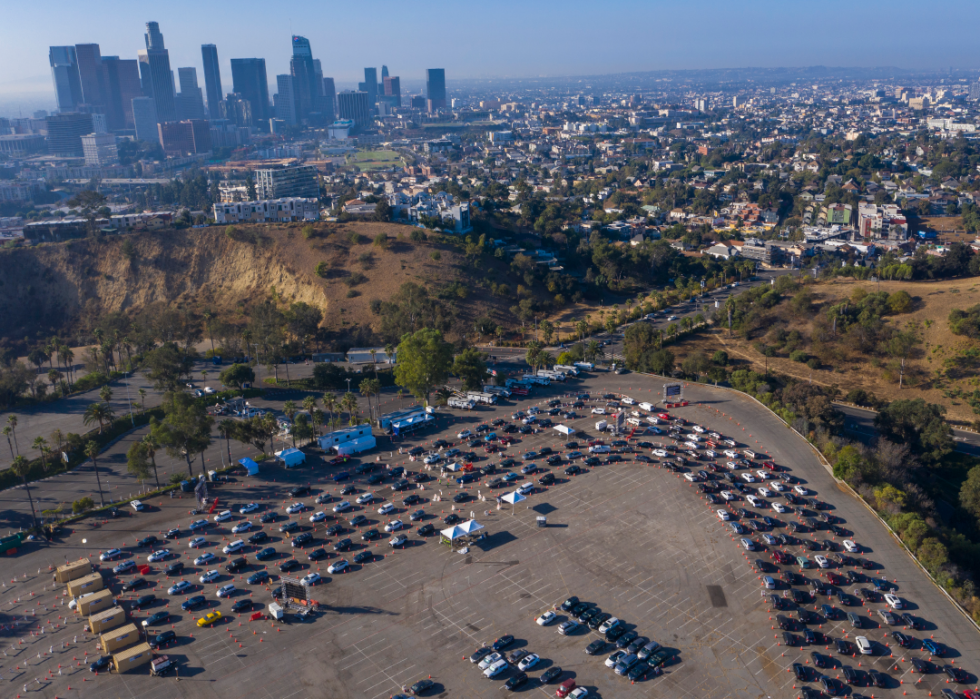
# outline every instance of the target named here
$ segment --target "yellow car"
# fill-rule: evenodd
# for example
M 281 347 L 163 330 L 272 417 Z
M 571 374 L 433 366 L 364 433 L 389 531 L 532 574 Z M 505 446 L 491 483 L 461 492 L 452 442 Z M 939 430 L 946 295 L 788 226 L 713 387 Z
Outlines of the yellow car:
M 212 625 L 221 619 L 222 615 L 220 611 L 208 612 L 204 617 L 203 617 L 196 622 L 199 627 L 203 627 Z

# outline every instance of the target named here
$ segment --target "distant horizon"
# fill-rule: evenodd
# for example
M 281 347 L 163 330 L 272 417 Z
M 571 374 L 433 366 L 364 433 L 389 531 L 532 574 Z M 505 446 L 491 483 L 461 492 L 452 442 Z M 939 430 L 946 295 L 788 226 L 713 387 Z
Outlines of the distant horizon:
M 146 21 L 158 21 L 174 67 L 196 67 L 203 86 L 201 44 L 216 44 L 225 92 L 231 91 L 230 58 L 264 57 L 271 87 L 277 74 L 288 73 L 292 33 L 307 37 L 326 77 L 334 77 L 340 89 L 363 80 L 363 67 L 387 64 L 393 76 L 401 76 L 403 87 L 423 80 L 425 68 L 446 68 L 447 85 L 468 80 L 558 79 L 666 70 L 731 69 L 742 66 L 770 69 L 778 66 L 893 67 L 915 71 L 980 68 L 974 29 L 980 22 L 980 4 L 957 0 L 943 0 L 941 10 L 910 0 L 859 3 L 826 0 L 815 15 L 809 8 L 772 0 L 750 0 L 734 5 L 723 0 L 704 0 L 695 7 L 647 0 L 610 0 L 598 14 L 594 4 L 578 0 L 530 3 L 501 0 L 490 8 L 451 3 L 446 0 L 420 0 L 410 6 L 385 0 L 368 7 L 355 4 L 331 6 L 304 0 L 270 14 L 268 5 L 257 0 L 209 3 L 175 0 L 155 6 L 104 0 L 97 14 L 66 0 L 49 0 L 42 9 L 22 2 L 6 8 L 0 34 L 0 104 L 32 104 L 55 103 L 48 59 L 48 47 L 98 42 L 103 54 L 134 60 L 143 43 Z

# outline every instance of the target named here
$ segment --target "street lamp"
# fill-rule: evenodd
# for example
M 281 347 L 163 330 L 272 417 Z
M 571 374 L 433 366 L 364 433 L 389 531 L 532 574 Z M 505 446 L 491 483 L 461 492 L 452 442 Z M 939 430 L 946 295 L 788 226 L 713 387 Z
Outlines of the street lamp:
M 346 392 L 350 393 L 350 386 L 351 378 L 346 378 L 346 380 L 348 384 L 348 391 Z

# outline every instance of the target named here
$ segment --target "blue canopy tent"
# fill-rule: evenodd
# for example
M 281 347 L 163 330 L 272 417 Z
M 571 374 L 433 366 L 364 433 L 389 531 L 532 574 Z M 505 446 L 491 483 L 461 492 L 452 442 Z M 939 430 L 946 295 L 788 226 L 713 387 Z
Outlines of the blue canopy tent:
M 257 475 L 259 471 L 259 467 L 257 463 L 250 458 L 246 457 L 239 460 L 238 463 L 244 466 L 247 471 L 247 475 L 252 476 Z

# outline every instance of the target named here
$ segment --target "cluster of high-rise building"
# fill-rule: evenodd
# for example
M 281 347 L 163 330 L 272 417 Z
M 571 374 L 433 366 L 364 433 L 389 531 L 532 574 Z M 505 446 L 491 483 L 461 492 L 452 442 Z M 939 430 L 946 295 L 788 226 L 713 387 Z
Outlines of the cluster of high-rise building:
M 232 91 L 224 93 L 216 45 L 202 45 L 204 87 L 200 87 L 196 67 L 178 67 L 175 72 L 158 22 L 146 23 L 145 48 L 138 50 L 136 60 L 102 55 L 98 43 L 50 47 L 49 57 L 59 113 L 47 119 L 51 154 L 80 157 L 89 152 L 82 145 L 82 136 L 105 134 L 99 141 L 107 145 L 111 135 L 123 135 L 160 145 L 169 156 L 206 153 L 214 147 L 242 145 L 252 130 L 277 132 L 288 126 L 328 127 L 339 119 L 348 122 L 346 128 L 355 132 L 366 128 L 375 116 L 386 116 L 403 106 L 400 76 L 390 76 L 387 66 L 382 66 L 380 80 L 376 68 L 364 68 L 364 78 L 356 90 L 336 91 L 333 77 L 324 77 L 320 60 L 315 58 L 308 38 L 293 35 L 289 73 L 275 76 L 275 93 L 270 100 L 268 75 L 264 58 L 231 58 Z M 426 76 L 426 95 L 411 97 L 409 107 L 434 113 L 447 107 L 444 69 L 429 69 Z M 106 148 L 97 151 L 105 156 Z

